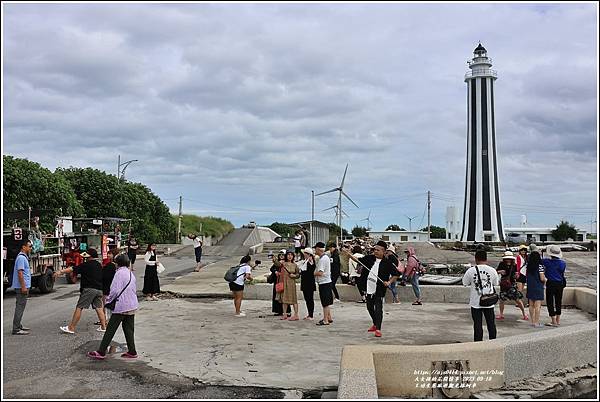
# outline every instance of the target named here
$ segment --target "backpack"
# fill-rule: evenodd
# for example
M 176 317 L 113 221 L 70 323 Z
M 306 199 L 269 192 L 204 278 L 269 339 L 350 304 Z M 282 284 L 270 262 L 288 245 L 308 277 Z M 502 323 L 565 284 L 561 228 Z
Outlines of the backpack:
M 416 260 L 418 265 L 417 266 L 414 271 L 420 275 L 422 275 L 426 273 L 426 269 L 424 265 L 422 264 L 420 260 L 413 255 L 409 256 L 412 257 Z
M 224 276 L 225 281 L 229 282 L 233 282 L 240 276 L 244 274 L 244 273 L 237 275 L 237 272 L 241 266 L 240 265 L 229 268 L 228 270 L 227 270 Z

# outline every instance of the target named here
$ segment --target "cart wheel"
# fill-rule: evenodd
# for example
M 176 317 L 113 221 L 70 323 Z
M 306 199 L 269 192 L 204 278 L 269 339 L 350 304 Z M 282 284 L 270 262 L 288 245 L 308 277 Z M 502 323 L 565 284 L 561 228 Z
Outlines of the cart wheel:
M 41 275 L 38 279 L 38 287 L 41 293 L 48 293 L 52 291 L 54 284 L 55 281 L 53 275 L 53 270 L 49 269 L 48 269 L 45 274 Z

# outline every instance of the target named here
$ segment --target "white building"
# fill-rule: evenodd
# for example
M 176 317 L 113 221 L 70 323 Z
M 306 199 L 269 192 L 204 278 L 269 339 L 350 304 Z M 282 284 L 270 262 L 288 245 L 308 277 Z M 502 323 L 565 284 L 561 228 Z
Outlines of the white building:
M 424 242 L 428 241 L 428 233 L 420 231 L 368 231 L 369 237 L 378 240 L 383 240 L 389 242 L 395 243 L 408 242 Z
M 552 236 L 552 231 L 556 229 L 556 227 L 549 228 L 537 227 L 504 227 L 506 242 L 521 243 L 552 242 L 556 241 Z M 571 240 L 576 241 L 587 241 L 587 231 L 582 229 L 577 228 L 577 238 Z
M 460 225 L 461 223 L 460 219 L 459 210 L 454 206 L 448 206 L 446 210 L 446 240 L 460 240 L 462 228 Z

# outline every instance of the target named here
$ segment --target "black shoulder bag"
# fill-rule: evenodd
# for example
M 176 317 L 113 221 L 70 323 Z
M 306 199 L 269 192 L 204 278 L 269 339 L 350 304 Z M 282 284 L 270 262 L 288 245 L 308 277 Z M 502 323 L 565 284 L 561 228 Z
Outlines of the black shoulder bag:
M 481 293 L 479 304 L 482 307 L 487 307 L 494 306 L 498 301 L 499 297 L 497 293 L 495 292 L 495 288 L 490 284 L 494 293 L 483 295 L 483 286 L 478 266 L 476 266 L 476 270 L 478 278 L 478 282 Z

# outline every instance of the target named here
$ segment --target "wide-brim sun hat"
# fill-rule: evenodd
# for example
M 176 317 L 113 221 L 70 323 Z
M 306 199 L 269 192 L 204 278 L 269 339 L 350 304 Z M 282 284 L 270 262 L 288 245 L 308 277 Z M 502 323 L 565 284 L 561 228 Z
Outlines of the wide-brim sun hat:
M 558 245 L 548 245 L 546 249 L 546 255 L 550 257 L 562 258 L 562 251 Z
M 528 248 L 528 246 L 524 244 L 522 244 L 518 247 L 519 251 L 523 249 L 527 250 Z
M 503 256 L 502 259 L 509 259 L 516 260 L 516 259 L 511 251 L 506 251 Z
M 310 247 L 307 247 L 307 248 L 300 250 L 304 253 L 306 253 L 314 256 L 315 254 L 314 250 Z

